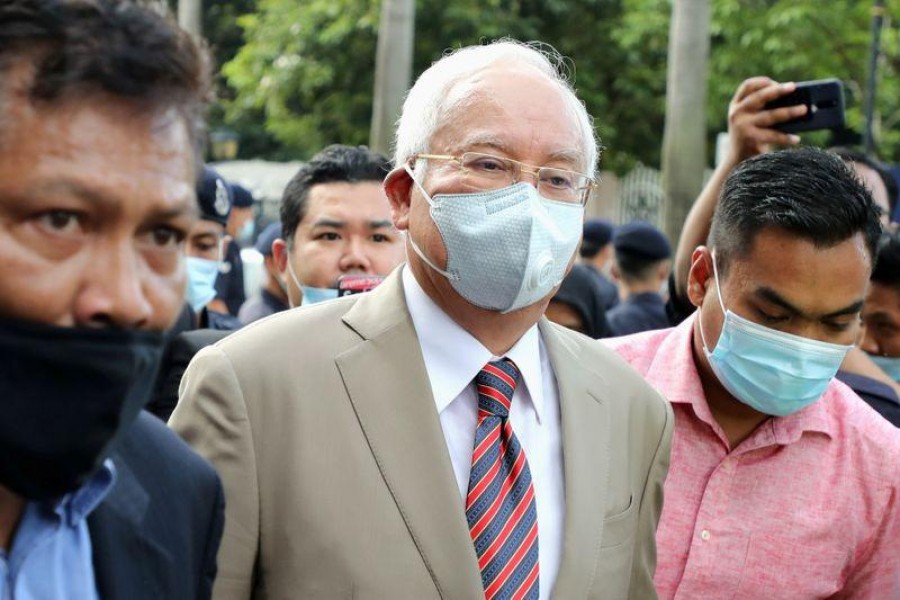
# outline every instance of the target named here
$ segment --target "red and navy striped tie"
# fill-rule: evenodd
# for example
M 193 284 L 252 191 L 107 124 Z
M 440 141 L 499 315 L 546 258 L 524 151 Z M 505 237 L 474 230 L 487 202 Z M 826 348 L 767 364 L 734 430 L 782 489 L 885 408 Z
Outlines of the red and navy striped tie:
M 519 374 L 518 367 L 507 358 L 487 364 L 475 378 L 478 393 L 479 413 L 466 506 L 467 519 L 479 562 L 486 599 L 537 599 L 539 595 L 538 533 L 536 503 L 530 470 L 523 449 L 515 435 L 508 417 Z

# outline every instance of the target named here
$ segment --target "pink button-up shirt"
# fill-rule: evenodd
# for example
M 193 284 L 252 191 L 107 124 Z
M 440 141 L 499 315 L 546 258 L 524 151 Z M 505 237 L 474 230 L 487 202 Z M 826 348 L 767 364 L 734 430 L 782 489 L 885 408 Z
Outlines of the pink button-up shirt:
M 658 559 L 655 582 L 660 599 L 699 600 L 757 600 L 839 598 L 900 600 L 900 432 L 837 380 L 832 381 L 821 400 L 791 416 L 767 420 L 734 450 L 708 408 L 692 352 L 693 317 L 676 328 L 609 340 L 610 345 L 672 403 L 675 417 L 670 469 L 665 486 L 665 501 L 657 533 Z

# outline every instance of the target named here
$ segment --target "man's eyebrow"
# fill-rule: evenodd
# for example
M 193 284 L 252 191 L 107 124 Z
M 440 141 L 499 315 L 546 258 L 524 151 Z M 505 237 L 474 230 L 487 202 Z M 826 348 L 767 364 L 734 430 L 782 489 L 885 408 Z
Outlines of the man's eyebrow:
M 885 311 L 877 311 L 870 313 L 866 314 L 866 320 L 877 321 L 885 321 L 893 323 L 894 321 L 889 314 Z
M 370 229 L 393 228 L 393 223 L 389 220 L 376 220 L 374 221 L 370 221 L 368 225 Z
M 326 218 L 321 218 L 313 223 L 312 226 L 313 228 L 318 227 L 329 227 L 339 229 L 346 227 L 346 222 L 338 220 Z
M 801 316 L 805 316 L 804 312 L 792 304 L 771 288 L 765 287 L 759 287 L 753 294 L 788 311 L 794 315 Z
M 28 195 L 39 196 L 62 193 L 70 195 L 91 203 L 111 207 L 119 204 L 119 200 L 102 192 L 92 187 L 84 185 L 76 180 L 68 179 L 47 179 L 27 191 Z
M 178 205 L 168 208 L 154 210 L 149 217 L 150 220 L 158 220 L 163 221 L 188 216 L 199 216 L 199 208 L 196 201 L 192 199 L 187 199 L 184 201 L 179 201 Z
M 464 141 L 465 147 L 474 146 L 483 146 L 491 148 L 506 154 L 511 154 L 512 152 L 509 146 L 496 136 L 487 134 L 483 135 L 477 135 Z M 548 157 L 548 161 L 557 161 L 573 163 L 581 163 L 584 159 L 584 155 L 581 151 L 574 149 L 560 149 L 550 153 Z
M 478 146 L 486 146 L 507 154 L 510 153 L 510 149 L 501 139 L 494 135 L 490 134 L 477 134 L 464 140 L 463 139 L 462 147 Z
M 28 191 L 28 195 L 37 196 L 60 193 L 68 194 L 106 209 L 115 209 L 122 203 L 120 199 L 89 186 L 84 185 L 76 180 L 66 179 L 51 179 L 41 183 Z M 161 220 L 166 220 L 184 216 L 199 215 L 199 208 L 194 196 L 186 196 L 172 201 L 166 206 L 153 208 L 150 219 Z
M 822 318 L 826 319 L 856 314 L 862 309 L 864 303 L 863 300 L 859 300 L 846 307 L 830 313 L 826 314 Z
M 559 161 L 573 163 L 582 163 L 585 159 L 584 155 L 582 152 L 575 150 L 559 150 L 551 153 L 550 158 L 551 161 Z
M 775 291 L 767 287 L 762 287 L 755 290 L 755 295 L 761 298 L 779 306 L 794 315 L 806 318 L 812 318 L 803 311 L 792 304 Z M 856 314 L 860 311 L 863 305 L 863 300 L 860 299 L 845 307 L 818 317 L 820 319 L 827 319 Z

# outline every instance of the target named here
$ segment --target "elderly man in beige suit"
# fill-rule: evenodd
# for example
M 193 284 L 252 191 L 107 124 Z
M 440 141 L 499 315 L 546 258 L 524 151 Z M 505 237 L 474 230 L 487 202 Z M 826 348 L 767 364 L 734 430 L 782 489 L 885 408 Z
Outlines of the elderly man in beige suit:
M 398 126 L 395 166 L 385 181 L 395 226 L 407 234 L 408 261 L 373 292 L 282 313 L 256 323 L 197 355 L 186 373 L 171 425 L 218 469 L 226 488 L 226 524 L 214 594 L 218 599 L 275 598 L 471 599 L 480 598 L 654 598 L 655 536 L 669 454 L 673 415 L 667 404 L 614 354 L 587 338 L 555 326 L 541 315 L 574 259 L 597 160 L 597 146 L 589 116 L 557 68 L 562 58 L 547 49 L 507 41 L 455 51 L 428 68 L 410 91 Z

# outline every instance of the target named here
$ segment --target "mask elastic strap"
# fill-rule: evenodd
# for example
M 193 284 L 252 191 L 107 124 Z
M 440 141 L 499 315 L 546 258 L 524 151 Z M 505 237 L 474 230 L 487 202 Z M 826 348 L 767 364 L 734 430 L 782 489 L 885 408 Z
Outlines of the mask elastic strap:
M 714 276 L 716 287 L 717 298 L 722 309 L 723 315 L 727 315 L 727 312 L 723 302 L 720 290 L 720 286 L 716 263 L 715 254 L 711 252 L 713 266 Z M 699 328 L 702 342 L 706 353 L 710 354 L 709 346 L 706 341 L 702 323 L 702 307 L 698 307 L 698 312 Z
M 432 269 L 449 280 L 454 281 L 459 281 L 459 276 L 439 268 L 433 261 L 428 258 L 415 241 L 410 233 L 407 238 L 415 253 Z M 423 186 L 418 182 L 412 170 L 410 169 L 408 164 L 404 164 L 404 168 L 407 172 L 413 182 L 422 194 L 431 207 L 434 207 L 434 203 L 430 196 L 425 190 Z
M 302 295 L 303 286 L 301 285 L 292 267 L 289 255 L 287 258 L 287 269 L 290 276 L 293 281 Z M 288 302 L 291 306 L 290 296 L 288 293 Z M 285 289 L 285 293 L 287 294 L 288 289 Z M 294 308 L 292 305 L 290 308 Z
M 408 174 L 415 185 L 419 190 L 430 206 L 434 207 L 434 203 L 430 195 L 426 192 L 424 188 L 416 178 L 415 174 L 410 168 L 408 163 L 404 164 L 404 168 Z
M 407 238 L 414 251 L 429 267 L 449 280 L 453 281 L 457 281 L 460 279 L 458 275 L 445 271 L 434 264 L 423 252 L 413 239 L 411 235 L 407 236 Z
M 718 276 L 716 260 L 714 252 L 711 252 L 714 274 L 716 284 L 716 288 L 717 296 L 720 306 L 724 315 L 728 312 L 724 305 L 720 289 L 720 280 Z

